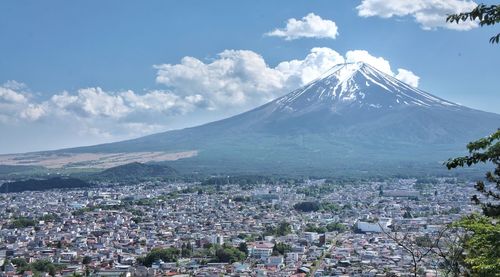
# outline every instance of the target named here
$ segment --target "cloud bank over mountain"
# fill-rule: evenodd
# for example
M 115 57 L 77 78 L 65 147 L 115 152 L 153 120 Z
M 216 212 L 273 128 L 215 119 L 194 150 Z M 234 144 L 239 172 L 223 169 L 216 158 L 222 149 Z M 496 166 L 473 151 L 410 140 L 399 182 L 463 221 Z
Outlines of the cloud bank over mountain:
M 131 90 L 110 91 L 98 86 L 54 93 L 49 98 L 40 99 L 24 84 L 14 81 L 9 81 L 0 86 L 0 129 L 7 130 L 17 129 L 43 128 L 49 125 L 63 134 L 67 132 L 77 136 L 87 136 L 108 141 L 130 138 L 178 127 L 171 124 L 181 116 L 202 117 L 209 114 L 214 118 L 221 118 L 250 109 L 279 97 L 312 81 L 329 69 L 338 64 L 361 61 L 370 64 L 385 73 L 408 83 L 413 86 L 418 86 L 419 77 L 407 69 L 398 68 L 394 73 L 389 61 L 382 57 L 377 57 L 364 50 L 349 50 L 343 55 L 330 48 L 324 47 L 315 47 L 302 59 L 285 60 L 271 67 L 259 53 L 248 50 L 224 50 L 213 59 L 206 61 L 194 57 L 186 56 L 177 64 L 160 64 L 153 66 L 156 70 L 156 82 L 161 88 L 139 92 Z

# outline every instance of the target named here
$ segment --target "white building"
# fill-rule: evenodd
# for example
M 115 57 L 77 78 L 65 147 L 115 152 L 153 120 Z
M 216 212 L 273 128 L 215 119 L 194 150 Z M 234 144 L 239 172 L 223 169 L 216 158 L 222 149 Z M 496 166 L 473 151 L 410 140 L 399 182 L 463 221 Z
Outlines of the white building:
M 272 254 L 272 249 L 273 251 L 274 244 L 268 242 L 262 241 L 258 241 L 260 242 L 256 242 L 252 243 L 248 249 L 249 253 L 249 255 L 256 258 L 265 259 L 269 258 Z
M 319 234 L 315 232 L 304 232 L 304 237 L 307 241 L 312 242 L 317 241 L 319 238 Z
M 224 243 L 224 237 L 221 235 L 214 235 L 210 237 L 210 241 L 212 244 L 223 245 Z
M 357 228 L 362 232 L 370 232 L 379 233 L 384 231 L 385 230 L 387 231 L 389 227 L 392 223 L 392 219 L 390 218 L 383 218 L 385 217 L 378 219 L 378 222 L 370 222 L 358 221 L 357 224 Z

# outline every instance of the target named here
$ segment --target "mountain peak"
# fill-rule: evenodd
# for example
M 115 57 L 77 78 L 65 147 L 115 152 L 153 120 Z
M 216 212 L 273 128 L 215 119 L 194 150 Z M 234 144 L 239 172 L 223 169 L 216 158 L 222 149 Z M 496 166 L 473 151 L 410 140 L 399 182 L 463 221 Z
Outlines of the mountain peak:
M 360 62 L 346 63 L 336 65 L 322 74 L 319 78 L 300 88 L 274 101 L 280 107 L 278 108 L 290 111 L 297 111 L 304 108 L 318 107 L 327 108 L 337 112 L 347 108 L 382 109 L 392 109 L 405 106 L 434 107 L 450 109 L 460 109 L 462 107 L 454 103 L 439 98 L 407 84 L 390 75 L 385 73 L 366 63 Z
M 337 65 L 312 82 L 284 96 L 257 108 L 222 120 L 194 127 L 166 132 L 121 142 L 71 149 L 59 150 L 58 154 L 71 153 L 118 153 L 122 156 L 128 152 L 149 153 L 167 153 L 181 156 L 189 151 L 197 154 L 188 156 L 187 161 L 179 160 L 175 162 L 175 167 L 188 172 L 275 172 L 281 170 L 288 172 L 311 174 L 318 172 L 333 173 L 351 166 L 357 170 L 390 166 L 394 168 L 401 167 L 401 162 L 439 161 L 459 154 L 466 142 L 489 133 L 500 125 L 500 115 L 473 110 L 441 99 L 409 85 L 365 63 L 349 63 Z M 152 165 L 132 164 L 112 169 L 121 177 L 132 171 L 132 179 L 142 172 L 157 171 Z M 50 151 L 45 153 L 52 158 Z M 90 162 L 91 167 L 96 163 Z

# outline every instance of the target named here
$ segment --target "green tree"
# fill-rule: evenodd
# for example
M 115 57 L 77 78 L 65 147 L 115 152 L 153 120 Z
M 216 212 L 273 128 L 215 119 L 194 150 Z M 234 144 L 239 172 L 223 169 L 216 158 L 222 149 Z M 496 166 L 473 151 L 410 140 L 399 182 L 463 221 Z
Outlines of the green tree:
M 470 268 L 473 276 L 500 276 L 500 224 L 492 222 L 490 218 L 483 216 L 473 214 L 463 218 L 455 224 L 459 227 L 463 228 L 470 234 L 465 241 L 464 249 L 467 254 L 465 256 L 465 262 Z
M 485 26 L 493 25 L 500 22 L 500 5 L 488 5 L 480 4 L 471 11 L 462 13 L 449 15 L 446 20 L 448 22 L 456 22 L 457 24 L 463 21 L 471 20 L 472 21 L 479 20 L 480 26 Z M 490 43 L 500 43 L 500 32 L 490 38 Z
M 283 255 L 288 252 L 290 252 L 292 248 L 291 247 L 290 245 L 280 242 L 276 244 L 273 247 L 272 255 Z
M 227 245 L 222 246 L 224 247 L 217 247 L 215 254 L 214 262 L 231 263 L 241 261 L 246 259 L 246 254 L 238 249 L 234 247 Z
M 466 146 L 469 151 L 469 155 L 452 159 L 449 160 L 446 164 L 447 168 L 451 169 L 459 167 L 470 166 L 480 163 L 492 163 L 495 167 L 493 171 L 488 171 L 486 174 L 486 178 L 487 184 L 481 180 L 476 182 L 475 188 L 480 193 L 481 193 L 484 199 L 482 199 L 476 194 L 472 196 L 472 201 L 477 204 L 482 206 L 483 211 L 486 216 L 495 217 L 500 217 L 500 133 L 500 129 L 489 136 L 470 143 Z
M 284 236 L 290 234 L 292 232 L 291 225 L 287 222 L 284 221 L 280 223 L 276 229 L 276 235 L 280 236 Z
M 326 227 L 329 232 L 335 231 L 339 232 L 343 232 L 347 230 L 347 227 L 344 225 L 338 222 L 334 222 L 327 224 L 327 226 Z
M 13 258 L 11 261 L 12 264 L 19 268 L 20 267 L 24 267 L 28 265 L 28 264 L 24 258 Z
M 466 265 L 473 276 L 498 276 L 500 271 L 500 226 L 498 222 L 500 214 L 500 129 L 491 135 L 468 144 L 469 155 L 449 160 L 445 165 L 450 169 L 467 166 L 469 167 L 481 163 L 492 163 L 495 170 L 486 172 L 486 178 L 487 184 L 483 181 L 476 181 L 475 189 L 482 195 L 481 199 L 478 195 L 472 195 L 472 201 L 482 207 L 484 214 L 489 217 L 475 215 L 471 215 L 463 218 L 455 224 L 464 230 L 466 235 L 458 249 L 463 248 L 463 254 Z M 493 25 L 500 22 L 500 5 L 492 5 L 488 6 L 481 4 L 470 12 L 455 14 L 448 16 L 447 21 L 458 23 L 462 21 L 473 20 L 479 20 L 480 26 Z M 490 43 L 499 43 L 500 39 L 500 33 L 490 38 Z M 457 270 L 453 271 L 458 274 Z
M 153 249 L 144 257 L 139 258 L 137 261 L 145 266 L 149 267 L 155 262 L 161 260 L 165 262 L 176 262 L 180 254 L 180 251 L 175 248 L 172 247 L 168 248 L 163 248 L 165 249 L 157 248 Z
M 318 211 L 321 207 L 319 203 L 318 202 L 306 201 L 305 202 L 301 202 L 294 205 L 294 209 L 301 212 L 313 212 Z
M 247 255 L 248 255 L 248 247 L 246 243 L 244 242 L 240 243 L 238 246 L 238 250 L 239 250 Z
M 85 256 L 82 261 L 82 264 L 86 265 L 91 263 L 92 262 L 92 258 L 89 256 Z
M 305 228 L 304 231 L 307 232 L 314 232 L 323 234 L 324 233 L 328 231 L 326 227 L 320 227 L 314 224 L 310 223 L 308 223 Z
M 22 273 L 26 271 L 32 271 L 36 275 L 40 275 L 41 272 L 45 272 L 52 276 L 55 276 L 57 272 L 64 268 L 64 266 L 54 264 L 51 262 L 47 260 L 39 260 L 32 263 L 26 264 L 23 266 L 19 267 L 19 271 Z
M 182 247 L 181 248 L 181 256 L 184 257 L 191 257 L 193 251 L 192 247 L 190 243 L 183 243 Z
M 36 221 L 32 219 L 24 217 L 19 217 L 15 219 L 9 224 L 8 228 L 12 229 L 15 228 L 21 228 L 32 227 L 36 225 Z

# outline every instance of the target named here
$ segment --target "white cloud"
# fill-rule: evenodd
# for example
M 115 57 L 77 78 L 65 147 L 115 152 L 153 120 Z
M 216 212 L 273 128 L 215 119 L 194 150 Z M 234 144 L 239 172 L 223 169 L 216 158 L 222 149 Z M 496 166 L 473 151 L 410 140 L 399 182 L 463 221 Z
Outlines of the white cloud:
M 265 62 L 262 56 L 254 52 L 246 50 L 224 50 L 213 62 L 205 63 L 193 57 L 184 57 L 179 64 L 164 64 L 155 66 L 158 70 L 156 79 L 158 83 L 165 85 L 177 95 L 187 97 L 186 100 L 194 100 L 195 104 L 204 105 L 212 109 L 227 106 L 244 106 L 250 103 L 260 102 L 270 100 L 276 96 L 276 92 L 282 91 L 284 84 L 285 76 L 280 72 L 269 67 Z
M 203 107 L 213 110 L 218 110 L 236 107 L 240 110 L 262 104 L 311 81 L 335 65 L 344 62 L 343 56 L 329 48 L 313 48 L 309 54 L 302 60 L 293 60 L 281 62 L 275 67 L 270 67 L 260 55 L 252 51 L 246 50 L 225 50 L 209 63 L 205 63 L 193 57 L 184 57 L 179 64 L 165 64 L 154 66 L 158 69 L 156 81 L 167 86 L 173 94 L 183 98 L 183 103 L 188 102 L 197 107 Z
M 98 87 L 83 88 L 72 92 L 64 91 L 45 99 L 37 99 L 24 91 L 28 89 L 20 83 L 12 81 L 7 85 L 0 85 L 0 128 L 25 128 L 28 134 L 33 127 L 39 130 L 53 130 L 48 133 L 65 133 L 70 137 L 88 138 L 85 143 L 110 141 L 140 136 L 176 127 L 183 127 L 187 124 L 178 123 L 180 116 L 187 118 L 179 121 L 184 122 L 191 120 L 198 123 L 203 122 L 202 117 L 206 116 L 212 120 L 241 112 L 267 102 L 312 81 L 337 64 L 348 62 L 365 62 L 392 76 L 409 83 L 414 86 L 418 85 L 419 77 L 408 70 L 399 68 L 397 74 L 392 72 L 390 63 L 382 57 L 377 57 L 364 50 L 352 50 L 343 55 L 332 49 L 325 47 L 312 48 L 303 59 L 298 59 L 283 61 L 274 66 L 268 65 L 262 56 L 254 52 L 246 50 L 225 50 L 209 62 L 205 62 L 193 57 L 184 57 L 179 64 L 164 64 L 155 66 L 157 70 L 156 82 L 166 86 L 165 90 L 151 90 L 140 93 L 131 90 L 117 91 L 108 91 Z
M 346 53 L 346 62 L 363 62 L 369 64 L 374 67 L 381 71 L 406 83 L 414 87 L 418 87 L 420 77 L 416 75 L 411 71 L 403 68 L 398 68 L 398 72 L 396 75 L 392 70 L 389 61 L 388 61 L 382 57 L 375 57 L 365 50 L 351 50 Z
M 0 86 L 0 122 L 4 124 L 11 124 L 18 120 L 19 116 L 23 109 L 28 108 L 29 102 L 29 94 L 22 90 L 25 88 L 24 84 L 13 81 L 8 81 L 1 85 Z
M 19 82 L 18 82 L 14 80 L 7 80 L 2 86 L 2 87 L 7 88 L 14 90 L 22 90 L 26 88 L 27 88 L 26 84 Z
M 310 53 L 302 60 L 283 61 L 275 67 L 268 66 L 262 56 L 249 50 L 226 50 L 219 54 L 216 59 L 206 63 L 193 57 L 184 57 L 179 64 L 165 64 L 154 66 L 158 69 L 156 81 L 167 86 L 173 94 L 183 98 L 184 102 L 190 97 L 196 96 L 199 100 L 192 104 L 198 108 L 202 106 L 213 110 L 221 110 L 237 107 L 239 111 L 262 104 L 293 90 L 312 81 L 335 65 L 346 62 L 366 62 L 385 73 L 402 80 L 410 80 L 413 85 L 418 85 L 418 77 L 407 70 L 397 75 L 391 70 L 390 63 L 382 57 L 377 57 L 364 50 L 352 50 L 347 52 L 345 57 L 334 50 L 326 47 L 317 47 L 311 49 Z M 410 78 L 409 73 L 413 74 L 414 78 Z
M 121 96 L 110 93 L 104 92 L 101 88 L 97 87 L 98 88 L 87 88 L 78 90 L 77 98 L 70 96 L 66 100 L 69 104 L 64 108 L 76 109 L 74 110 L 85 116 L 97 116 L 119 118 L 125 115 L 130 111 L 128 107 Z
M 283 74 L 287 83 L 288 83 L 287 87 L 292 89 L 310 82 L 317 78 L 329 69 L 338 64 L 345 62 L 345 58 L 340 54 L 334 50 L 326 47 L 317 47 L 311 49 L 310 53 L 302 60 L 297 60 L 285 61 L 278 64 L 275 69 Z
M 351 50 L 346 53 L 346 61 L 349 62 L 363 62 L 371 65 L 381 71 L 385 73 L 390 75 L 394 75 L 391 69 L 389 61 L 385 60 L 383 57 L 376 57 L 370 54 L 368 51 L 364 50 Z
M 358 7 L 357 5 L 358 15 L 365 17 L 377 16 L 382 18 L 386 18 L 412 16 L 415 20 L 425 30 L 430 30 L 438 28 L 443 28 L 457 30 L 469 30 L 478 26 L 477 22 L 469 21 L 458 24 L 454 23 L 446 23 L 446 15 L 470 11 L 478 5 L 475 2 L 467 0 L 379 0 L 363 0 Z
M 335 39 L 338 34 L 338 28 L 335 22 L 330 20 L 324 19 L 317 15 L 310 13 L 299 20 L 292 18 L 288 19 L 287 23 L 285 28 L 281 29 L 276 29 L 272 31 L 265 34 L 265 35 L 270 36 L 283 37 L 287 40 L 292 40 L 302 38 L 326 38 Z
M 418 87 L 420 77 L 416 75 L 411 71 L 399 68 L 398 69 L 398 73 L 395 77 L 400 80 L 414 87 Z
M 27 101 L 27 99 L 25 95 L 10 88 L 2 86 L 0 86 L 0 102 L 9 103 L 23 103 Z
M 35 121 L 44 116 L 47 112 L 46 105 L 42 104 L 28 104 L 28 105 L 25 109 L 20 112 L 20 117 L 24 119 L 26 119 L 30 121 Z

